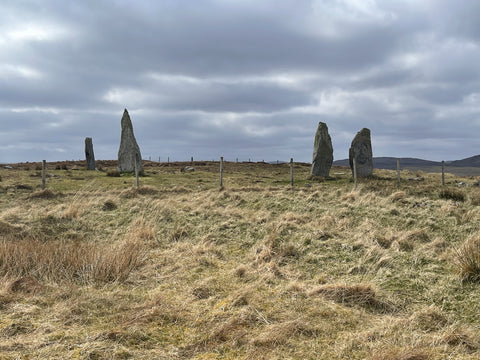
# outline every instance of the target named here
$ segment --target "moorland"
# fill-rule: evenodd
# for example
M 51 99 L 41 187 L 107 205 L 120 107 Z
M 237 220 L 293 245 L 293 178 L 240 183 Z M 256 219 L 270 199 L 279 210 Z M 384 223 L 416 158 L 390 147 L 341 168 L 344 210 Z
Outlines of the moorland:
M 86 171 L 82 162 L 48 163 L 46 189 L 41 189 L 41 163 L 11 164 L 11 168 L 0 168 L 0 359 L 374 359 L 379 360 L 478 359 L 480 355 L 480 188 L 472 186 L 459 187 L 463 183 L 473 184 L 477 179 L 447 174 L 444 187 L 439 174 L 402 170 L 400 186 L 394 170 L 375 170 L 373 178 L 361 179 L 355 189 L 349 168 L 334 166 L 330 179 L 308 177 L 309 164 L 294 164 L 294 187 L 290 187 L 289 164 L 225 163 L 223 188 L 219 188 L 218 162 L 170 163 L 144 162 L 144 173 L 137 188 L 133 174 L 117 174 L 115 161 L 98 161 L 99 171 Z M 185 165 L 193 167 L 196 171 L 182 172 Z

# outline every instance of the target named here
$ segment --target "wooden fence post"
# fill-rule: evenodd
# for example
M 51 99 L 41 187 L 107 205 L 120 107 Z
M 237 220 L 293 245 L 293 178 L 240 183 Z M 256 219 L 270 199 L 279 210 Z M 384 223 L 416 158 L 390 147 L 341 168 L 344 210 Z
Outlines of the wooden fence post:
M 400 186 L 401 179 L 400 176 L 400 159 L 397 159 L 397 185 Z
M 293 175 L 293 158 L 291 158 L 290 161 L 290 180 L 291 186 L 293 189 L 294 184 Z
M 445 161 L 442 160 L 442 186 L 445 186 Z
M 46 160 L 42 160 L 42 190 L 45 189 L 46 185 Z
M 221 157 L 220 160 L 220 182 L 219 180 L 220 189 L 224 188 L 223 187 L 223 157 Z
M 138 152 L 135 156 L 135 169 L 136 185 L 137 189 L 139 186 L 139 157 Z
M 357 168 L 356 157 L 354 157 L 353 160 L 353 167 L 354 183 L 354 188 L 356 191 L 357 187 Z

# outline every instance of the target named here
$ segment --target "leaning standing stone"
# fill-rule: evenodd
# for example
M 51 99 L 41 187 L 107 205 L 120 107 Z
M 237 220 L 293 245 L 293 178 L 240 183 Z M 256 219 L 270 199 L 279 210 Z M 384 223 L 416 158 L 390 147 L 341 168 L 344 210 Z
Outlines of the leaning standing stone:
M 353 161 L 356 157 L 356 161 L 357 177 L 367 177 L 372 175 L 373 171 L 373 159 L 371 141 L 371 136 L 369 128 L 364 128 L 359 132 L 357 133 L 352 142 L 349 151 L 349 159 L 350 165 L 353 174 Z
M 86 158 L 87 170 L 95 170 L 95 160 L 93 148 L 92 138 L 86 136 L 85 141 L 85 154 Z
M 127 109 L 125 109 L 121 120 L 121 126 L 122 130 L 121 135 L 121 140 L 120 147 L 118 153 L 118 172 L 135 172 L 135 162 L 137 162 L 138 170 L 140 173 L 142 170 L 142 160 L 140 150 L 135 138 L 133 131 L 132 123 L 128 113 Z
M 320 121 L 315 135 L 313 152 L 313 156 L 312 165 L 310 173 L 312 175 L 319 176 L 328 177 L 333 161 L 333 148 L 327 125 Z

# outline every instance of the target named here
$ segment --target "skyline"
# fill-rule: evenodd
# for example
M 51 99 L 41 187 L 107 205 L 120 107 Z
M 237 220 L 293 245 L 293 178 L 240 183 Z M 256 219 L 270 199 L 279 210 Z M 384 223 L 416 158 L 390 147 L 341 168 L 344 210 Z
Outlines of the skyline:
M 178 161 L 219 159 L 246 161 L 311 161 L 315 131 L 319 121 L 327 124 L 334 148 L 334 160 L 346 159 L 353 136 L 364 127 L 371 129 L 373 156 L 410 157 L 439 161 L 458 160 L 479 154 L 480 113 L 480 27 L 475 15 L 480 12 L 480 3 L 462 0 L 453 4 L 446 0 L 407 1 L 341 0 L 302 0 L 266 1 L 206 0 L 191 2 L 186 0 L 140 1 L 132 3 L 120 0 L 72 2 L 48 1 L 8 1 L 0 5 L 0 159 L 0 163 L 73 160 L 85 159 L 84 139 L 91 136 L 96 159 L 116 159 L 120 141 L 120 120 L 125 107 L 130 113 L 136 138 L 144 159 Z

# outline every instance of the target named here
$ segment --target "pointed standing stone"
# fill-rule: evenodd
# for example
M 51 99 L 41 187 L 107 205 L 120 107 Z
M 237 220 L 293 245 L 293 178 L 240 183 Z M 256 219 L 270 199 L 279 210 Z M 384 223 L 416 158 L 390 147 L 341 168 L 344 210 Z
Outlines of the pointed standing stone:
M 86 136 L 85 141 L 85 152 L 86 160 L 87 170 L 95 170 L 95 160 L 93 148 L 92 138 Z
M 367 177 L 372 175 L 373 171 L 373 159 L 371 141 L 371 136 L 369 128 L 364 128 L 359 132 L 358 132 L 352 141 L 351 146 L 349 150 L 349 159 L 350 165 L 353 174 L 353 159 L 356 158 L 356 168 L 358 177 Z
M 118 153 L 118 172 L 135 172 L 135 163 L 137 160 L 138 168 L 138 172 L 142 172 L 142 160 L 140 150 L 135 138 L 133 131 L 132 123 L 128 113 L 127 109 L 125 109 L 121 120 L 121 126 L 122 130 L 121 135 L 121 140 L 120 147 Z
M 313 152 L 313 156 L 312 165 L 310 173 L 312 175 L 319 176 L 328 177 L 333 161 L 333 148 L 327 125 L 323 122 L 319 122 L 317 130 L 315 136 Z

